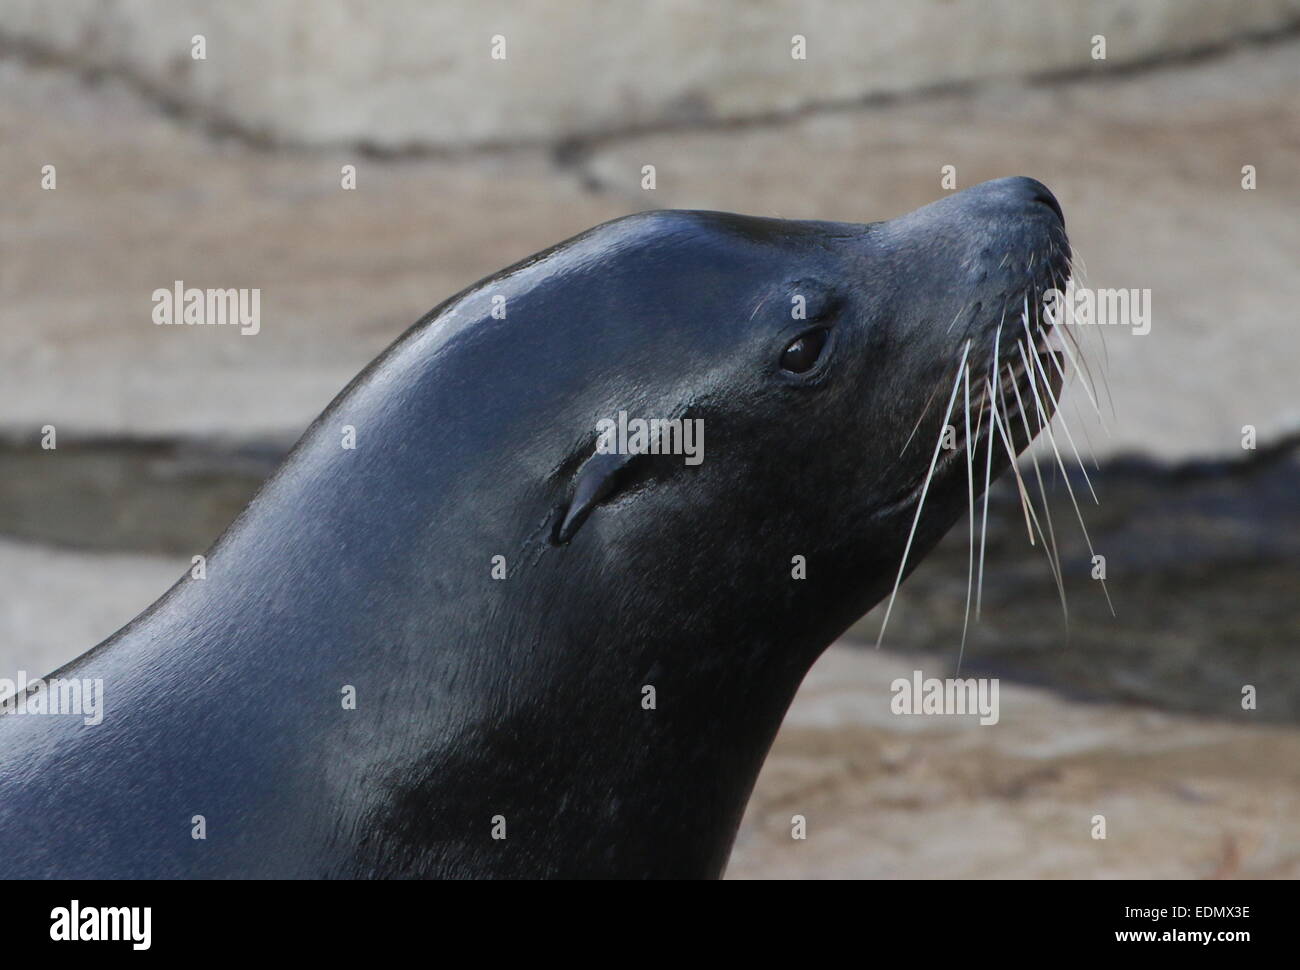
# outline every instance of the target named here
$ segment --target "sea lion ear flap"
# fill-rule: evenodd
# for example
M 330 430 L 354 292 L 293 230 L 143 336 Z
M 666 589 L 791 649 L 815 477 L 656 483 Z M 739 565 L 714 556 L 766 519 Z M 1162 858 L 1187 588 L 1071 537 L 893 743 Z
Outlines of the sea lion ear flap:
M 553 539 L 555 544 L 562 545 L 569 542 L 594 509 L 617 491 L 622 474 L 635 455 L 622 453 L 604 453 L 596 452 L 584 463 L 578 472 L 572 497 L 561 521 L 555 531 Z

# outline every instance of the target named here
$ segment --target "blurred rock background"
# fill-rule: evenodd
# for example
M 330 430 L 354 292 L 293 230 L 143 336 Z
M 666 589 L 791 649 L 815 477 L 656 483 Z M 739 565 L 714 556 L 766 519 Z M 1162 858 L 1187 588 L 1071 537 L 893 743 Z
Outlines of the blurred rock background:
M 788 217 L 872 222 L 938 198 L 942 166 L 956 166 L 958 187 L 1009 174 L 1035 175 L 1054 188 L 1092 285 L 1152 289 L 1152 332 L 1085 333 L 1092 367 L 1105 372 L 1104 431 L 1079 386 L 1065 416 L 1096 453 L 1089 470 L 1102 504 L 1083 508 L 1095 548 L 1107 556 L 1113 618 L 1097 587 L 1063 482 L 1052 493 L 1071 609 L 1067 630 L 1044 558 L 1026 542 L 1011 480 L 991 497 L 984 616 L 966 644 L 962 674 L 1003 677 L 1001 723 L 890 716 L 888 682 L 915 669 L 945 677 L 955 668 L 967 579 L 965 522 L 903 587 L 885 651 L 870 651 L 880 615 L 869 616 L 813 670 L 764 769 L 730 868 L 731 876 L 1300 876 L 1300 404 L 1295 393 L 1300 352 L 1300 0 L 1221 2 L 832 2 L 372 4 L 342 1 L 208 4 L 192 0 L 0 0 L 0 676 L 44 673 L 110 634 L 156 598 L 219 533 L 302 430 L 351 376 L 427 309 L 480 277 L 592 224 L 649 207 L 700 207 Z M 262 288 L 262 332 L 153 326 L 151 292 L 180 279 L 190 286 Z M 1108 816 L 1108 839 L 1090 838 L 1092 815 Z M 39 448 L 42 426 L 58 428 L 58 450 Z M 808 818 L 808 839 L 789 838 L 793 814 Z M 1257 687 L 1258 710 L 1241 710 L 1242 686 Z M 657 189 L 640 189 L 644 164 L 657 166 Z M 340 188 L 342 166 L 356 166 L 356 190 Z M 790 57 L 793 35 L 806 37 L 807 59 Z M 1244 425 L 1258 429 L 1258 448 L 1242 449 Z M 42 189 L 44 165 L 56 166 L 57 189 Z M 1245 165 L 1255 166 L 1258 188 L 1241 188 Z M 490 57 L 494 35 L 505 38 L 506 60 Z

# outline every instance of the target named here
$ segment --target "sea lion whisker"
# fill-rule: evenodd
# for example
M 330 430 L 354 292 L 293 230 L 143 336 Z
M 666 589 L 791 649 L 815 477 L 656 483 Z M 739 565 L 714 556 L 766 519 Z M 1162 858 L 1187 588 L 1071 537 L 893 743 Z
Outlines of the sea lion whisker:
M 880 647 L 905 570 L 907 558 L 919 523 L 928 491 L 943 443 L 944 433 L 954 405 L 961 382 L 962 372 L 968 358 L 971 344 L 969 338 L 965 344 L 944 417 L 940 425 L 938 437 L 923 487 L 917 505 L 917 510 L 903 551 L 899 569 L 877 640 L 876 648 Z
M 971 304 L 968 304 L 957 311 L 953 319 L 946 329 L 946 332 L 950 333 L 953 327 L 957 321 L 962 315 L 969 308 Z
M 1034 449 L 1031 447 L 1026 449 L 1032 464 L 1047 526 L 1047 535 L 1044 539 L 1044 549 L 1057 586 L 1067 631 L 1069 626 L 1068 606 L 1064 587 L 1058 547 L 1056 542 L 1050 504 L 1048 500 L 1040 468 Z M 1018 382 L 1013 382 L 1012 386 L 1017 402 L 1018 408 L 1028 440 L 1032 442 L 1035 436 L 1030 427 L 1024 401 L 1019 389 Z
M 1072 407 L 1074 408 L 1078 421 L 1078 425 L 1085 439 L 1085 444 L 1088 455 L 1096 471 L 1100 471 L 1100 465 L 1096 454 L 1096 450 L 1091 440 L 1086 421 L 1078 402 L 1077 396 L 1072 396 Z
M 1062 427 L 1073 449 L 1082 469 L 1083 465 L 1079 452 L 1071 435 L 1061 405 L 1061 399 L 1072 375 L 1077 375 L 1087 392 L 1089 388 L 1076 363 L 1073 372 L 1067 373 L 1053 347 L 1044 339 L 1040 353 L 1037 343 L 1031 335 L 1026 317 L 1022 317 L 1025 333 L 1025 339 L 1020 347 L 1022 359 L 1027 361 L 1031 355 L 1038 371 L 1042 375 L 1045 388 L 1055 407 L 1055 414 L 1060 416 Z M 1058 394 L 1051 389 L 1049 376 L 1042 362 L 1044 354 L 1050 358 L 1062 382 L 1062 393 Z M 1093 453 L 1090 436 L 1088 436 L 1086 425 L 1078 409 L 1076 400 L 1076 415 L 1079 419 L 1090 453 Z M 1109 433 L 1099 409 L 1096 409 L 1099 420 L 1105 430 Z M 1035 352 L 1027 355 L 1025 351 L 1026 346 L 1034 348 Z M 1062 349 L 1069 355 L 1068 349 L 1062 343 Z M 1087 396 L 1096 404 L 1090 392 Z M 1088 488 L 1092 491 L 1091 481 Z M 1095 490 L 1093 496 L 1096 501 Z
M 1067 383 L 1075 377 L 1083 387 L 1086 395 L 1092 404 L 1100 421 L 1104 424 L 1104 420 L 1091 387 L 1085 377 L 1083 372 L 1067 346 L 1067 341 L 1060 340 L 1061 354 L 1051 353 L 1051 357 L 1057 372 L 1061 375 L 1063 384 Z M 1067 373 L 1060 359 L 1061 355 L 1066 357 L 1066 363 L 1072 364 L 1072 370 Z M 1050 331 L 1055 332 L 1057 324 L 1050 324 Z
M 1034 396 L 1042 429 L 1046 434 L 1062 474 L 1067 491 L 1081 528 L 1090 556 L 1096 556 L 1091 541 L 1064 463 L 1053 432 L 1031 371 L 1030 380 L 1030 388 Z M 1104 580 L 1100 580 L 1105 597 L 1113 615 L 1114 609 Z
M 1017 485 L 1025 520 L 1028 536 L 1031 546 L 1035 544 L 1031 514 L 1028 504 L 1028 497 L 1015 460 L 1015 450 L 1010 441 L 1005 429 L 1005 425 L 1008 420 L 1004 413 L 1000 412 L 995 402 L 992 412 L 992 427 L 996 427 L 1001 435 Z M 991 382 L 986 381 L 989 385 L 989 394 L 995 393 Z
M 1101 338 L 1105 355 L 1105 360 L 1103 364 L 1099 369 L 1101 374 L 1102 384 L 1105 392 L 1112 421 L 1118 421 L 1108 375 L 1109 365 L 1109 359 L 1108 348 L 1105 343 L 1104 334 Z
M 1050 385 L 1050 381 L 1038 353 L 1029 354 L 1043 379 L 1044 389 L 1054 406 L 1056 416 L 1059 418 L 1062 430 L 1073 452 L 1095 504 L 1100 504 L 1099 500 L 1090 480 L 1076 444 L 1071 433 L 1057 397 Z M 1024 319 L 1026 338 L 1032 340 L 1032 336 L 1029 331 L 1027 319 Z M 1024 346 L 1019 346 L 1022 357 L 1026 356 Z M 1030 366 L 1026 357 L 1026 367 Z
M 940 388 L 940 385 L 936 385 L 929 396 L 917 420 L 902 449 L 899 454 L 900 459 L 904 453 L 905 453 L 926 415 Z
M 979 437 L 982 430 L 982 424 L 985 405 L 985 400 L 982 388 L 979 393 L 979 402 L 980 406 L 977 415 L 976 425 L 974 433 L 975 440 L 978 444 Z
M 1098 339 L 1101 343 L 1103 358 L 1100 367 L 1102 382 L 1105 391 L 1112 420 L 1117 421 L 1117 416 L 1114 406 L 1113 397 L 1109 386 L 1108 373 L 1110 364 L 1109 351 L 1104 327 L 1096 327 L 1100 332 Z M 1071 278 L 1078 279 L 1085 289 L 1090 287 L 1089 275 L 1086 264 L 1081 255 L 1072 250 L 1071 261 Z M 1076 339 L 1075 344 L 1087 367 L 1087 361 L 1081 341 Z M 1087 370 L 1091 378 L 1091 367 Z
M 993 447 L 993 437 L 990 432 L 986 460 L 986 467 L 983 500 L 978 577 L 977 583 L 975 615 L 977 622 L 981 615 L 982 595 L 982 582 L 986 545 L 988 505 Z M 995 335 L 993 355 L 994 366 L 996 368 L 1000 353 L 1000 337 L 1002 329 L 1002 322 L 1000 322 Z M 994 405 L 991 400 L 989 404 L 991 411 Z
M 968 486 L 968 584 L 965 605 L 962 636 L 957 667 L 959 674 L 968 632 L 974 572 L 974 522 L 975 506 L 974 499 L 973 446 L 970 417 L 970 380 L 969 363 L 964 367 L 964 375 L 966 466 Z
M 995 407 L 993 411 L 993 424 L 1001 435 L 1003 444 L 1006 448 L 1006 456 L 1010 459 L 1011 471 L 1015 477 L 1015 483 L 1021 494 L 1021 509 L 1024 513 L 1024 529 L 1030 536 L 1030 545 L 1036 545 L 1034 539 L 1034 526 L 1037 522 L 1037 516 L 1033 514 L 1030 505 L 1030 496 L 1024 486 L 1024 482 L 1021 477 L 1021 471 L 1015 463 L 1015 448 L 1011 443 L 1010 435 L 1005 431 L 1011 417 L 1006 416 L 1005 410 L 1001 412 Z M 989 383 L 989 393 L 993 393 L 993 386 Z
M 1096 411 L 1099 422 L 1108 437 L 1111 436 L 1110 430 L 1102 413 L 1095 392 L 1095 380 L 1084 358 L 1082 349 L 1066 329 L 1065 333 L 1069 338 L 1060 342 L 1063 351 L 1077 374 L 1088 398 Z M 1080 357 L 1076 358 L 1074 354 L 1068 347 L 1072 341 L 1079 350 Z M 1064 324 L 1052 324 L 1052 330 L 1060 330 Z M 1063 380 L 1065 375 L 1060 363 L 1056 361 L 1057 366 L 1062 372 Z
M 1075 378 L 1083 386 L 1085 393 L 1093 407 L 1098 421 L 1106 435 L 1110 437 L 1110 432 L 1088 379 L 1071 353 L 1068 345 L 1071 341 L 1058 337 L 1054 344 L 1050 341 L 1058 325 L 1053 321 L 1045 331 L 1043 345 L 1048 351 L 1048 355 L 1062 382 L 1062 394 Z M 1085 437 L 1089 454 L 1095 468 L 1099 471 L 1100 467 L 1087 425 L 1076 394 L 1072 399 L 1079 425 Z M 1072 368 L 1068 373 L 1062 360 L 1063 355 Z M 1057 345 L 1061 348 L 1062 354 L 1054 352 Z M 1053 271 L 1053 279 L 1056 283 L 1058 279 Z M 1064 288 L 1057 282 L 1058 290 Z

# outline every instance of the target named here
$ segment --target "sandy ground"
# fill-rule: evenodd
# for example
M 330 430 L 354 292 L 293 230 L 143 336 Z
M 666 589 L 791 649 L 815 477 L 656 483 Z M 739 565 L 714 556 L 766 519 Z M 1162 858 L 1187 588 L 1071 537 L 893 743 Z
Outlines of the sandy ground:
M 1300 873 L 1300 732 L 1293 727 L 1263 727 L 1178 716 L 1139 706 L 1074 703 L 1046 691 L 1001 682 L 999 723 L 982 727 L 975 718 L 895 715 L 889 710 L 890 682 L 927 668 L 927 662 L 840 643 L 828 650 L 805 681 L 759 779 L 728 870 L 729 878 L 1296 878 Z M 806 840 L 793 839 L 791 819 L 796 813 L 806 818 Z M 1092 838 L 1096 815 L 1106 819 L 1106 839 Z

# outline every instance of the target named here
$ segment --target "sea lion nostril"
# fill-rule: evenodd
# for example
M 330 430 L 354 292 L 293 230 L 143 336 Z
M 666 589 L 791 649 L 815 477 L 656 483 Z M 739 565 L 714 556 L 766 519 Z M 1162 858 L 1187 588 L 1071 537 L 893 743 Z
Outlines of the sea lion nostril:
M 1062 209 L 1054 194 L 1042 183 L 1034 179 L 1026 177 L 1019 180 L 1027 196 L 1031 201 L 1040 203 L 1051 209 L 1063 225 L 1065 221 Z
M 1035 197 L 1036 201 L 1040 202 L 1052 209 L 1063 226 L 1065 221 L 1062 209 L 1058 201 L 1052 193 L 1043 186 L 1040 185 L 1040 190 Z

